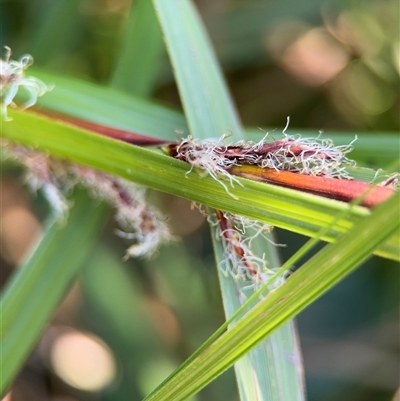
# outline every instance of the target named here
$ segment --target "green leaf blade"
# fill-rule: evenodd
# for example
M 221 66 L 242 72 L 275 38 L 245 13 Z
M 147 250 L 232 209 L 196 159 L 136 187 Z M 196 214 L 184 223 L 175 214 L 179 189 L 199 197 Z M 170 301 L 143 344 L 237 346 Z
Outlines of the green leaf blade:
M 243 138 L 241 125 L 206 33 L 194 7 L 190 1 L 175 1 L 167 2 L 155 0 L 154 3 L 157 10 L 181 97 L 191 134 L 196 138 L 218 138 L 229 131 L 236 140 Z M 304 388 L 302 377 L 298 375 L 299 371 L 293 364 L 283 362 L 283 351 L 281 339 L 282 331 L 245 357 L 235 365 L 235 369 L 241 400 L 303 400 Z M 225 274 L 218 268 L 219 278 L 226 316 L 229 317 L 242 305 L 238 295 L 249 283 L 244 280 L 240 282 Z M 225 250 L 218 246 L 218 239 L 213 235 L 217 267 L 226 256 Z M 265 373 L 275 371 L 277 359 L 281 368 L 292 372 L 282 376 L 289 380 L 280 381 L 278 375 Z M 195 386 L 194 382 L 187 382 L 189 388 L 180 393 L 170 394 L 175 399 L 184 399 L 184 392 Z M 279 350 L 273 354 L 271 344 L 278 345 Z M 291 352 L 300 352 L 297 348 Z M 214 212 L 208 211 L 212 217 Z M 294 335 L 294 331 L 290 331 L 290 335 Z M 272 255 L 277 253 L 271 250 Z
M 357 227 L 354 227 L 334 244 L 330 244 L 308 261 L 287 280 L 285 284 L 272 292 L 241 318 L 231 329 L 226 332 L 181 369 L 157 391 L 148 397 L 145 401 L 164 401 L 172 398 L 168 398 L 170 394 L 177 395 L 182 382 L 182 389 L 181 398 L 173 398 L 177 400 L 183 400 L 192 394 L 186 387 L 186 380 L 192 379 L 196 391 L 204 386 L 225 370 L 268 335 L 272 333 L 282 324 L 292 318 L 353 270 L 372 255 L 373 250 L 400 228 L 400 193 L 376 208 L 370 216 L 364 217 Z
M 211 49 L 210 43 L 195 9 L 190 1 L 182 0 L 172 0 L 168 2 L 155 0 L 154 4 L 165 36 L 167 47 L 174 70 L 175 75 L 178 79 L 178 85 L 180 93 L 191 134 L 197 138 L 218 138 L 229 131 L 237 138 L 242 138 L 242 131 L 241 124 L 235 112 L 233 104 L 226 87 L 217 61 Z
M 80 193 L 75 198 L 75 204 L 70 213 L 68 222 L 64 227 L 60 227 L 60 223 L 54 223 L 48 229 L 35 250 L 26 262 L 11 279 L 2 293 L 0 303 L 0 308 L 2 312 L 2 349 L 1 362 L 2 370 L 0 392 L 4 393 L 28 356 L 52 315 L 76 276 L 83 262 L 88 255 L 99 231 L 107 212 L 105 205 L 99 205 L 93 208 L 93 202 L 85 193 Z
M 110 83 L 111 87 L 117 88 L 128 92 L 137 96 L 146 97 L 150 96 L 153 90 L 163 53 L 163 45 L 161 32 L 151 1 L 145 0 L 139 0 L 132 4 L 125 35 L 123 39 L 114 71 Z
M 14 120 L 0 125 L 0 133 L 3 138 L 46 152 L 58 157 L 130 180 L 154 189 L 170 193 L 211 207 L 245 216 L 305 235 L 315 237 L 320 229 L 329 226 L 337 213 L 350 208 L 348 204 L 277 186 L 241 179 L 242 185 L 229 190 L 241 200 L 238 201 L 228 194 L 222 186 L 210 177 L 201 177 L 195 172 L 187 175 L 189 168 L 186 164 L 157 152 L 131 145 L 102 136 L 43 117 L 27 112 L 9 110 Z M 371 212 L 361 207 L 352 207 L 347 216 L 337 222 L 322 238 L 327 241 L 333 241 L 355 224 L 362 217 Z M 382 246 L 374 253 L 395 260 L 400 260 L 399 233 L 397 233 Z

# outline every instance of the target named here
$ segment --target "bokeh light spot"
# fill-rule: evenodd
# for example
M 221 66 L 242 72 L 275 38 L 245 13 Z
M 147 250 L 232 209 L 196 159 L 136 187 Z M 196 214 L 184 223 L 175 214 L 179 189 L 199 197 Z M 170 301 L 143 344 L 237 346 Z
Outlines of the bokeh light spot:
M 347 52 L 322 28 L 316 28 L 309 31 L 293 43 L 285 52 L 281 60 L 284 67 L 287 71 L 299 78 L 310 86 L 318 86 L 330 80 L 348 65 L 349 58 Z
M 71 386 L 81 390 L 94 392 L 102 389 L 110 384 L 116 376 L 116 364 L 113 356 L 108 346 L 96 337 L 75 331 L 60 334 L 53 344 L 50 353 L 50 361 L 53 368 L 57 375 L 65 382 Z

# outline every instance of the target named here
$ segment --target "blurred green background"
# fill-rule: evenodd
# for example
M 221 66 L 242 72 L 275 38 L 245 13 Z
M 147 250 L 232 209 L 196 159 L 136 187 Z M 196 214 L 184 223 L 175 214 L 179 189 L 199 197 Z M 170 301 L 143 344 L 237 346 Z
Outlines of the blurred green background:
M 224 320 L 208 227 L 203 218 L 187 201 L 153 192 L 151 197 L 169 217 L 169 222 L 179 241 L 164 247 L 152 259 L 122 261 L 126 244 L 114 235 L 115 223 L 110 219 L 101 241 L 49 326 L 6 399 L 15 401 L 36 400 L 68 401 L 83 400 L 139 400 L 150 391 L 200 345 Z M 250 0 L 203 0 L 196 3 L 208 29 L 245 126 L 275 130 L 278 139 L 289 115 L 292 129 L 304 129 L 317 135 L 320 130 L 351 133 L 368 132 L 374 137 L 399 130 L 399 80 L 400 64 L 399 5 L 397 1 Z M 398 312 L 399 290 L 398 265 L 394 262 L 374 258 L 302 313 L 297 319 L 302 347 L 309 400 L 394 400 L 399 374 Z M 16 59 L 25 53 L 33 54 L 35 65 L 63 74 L 108 85 L 123 45 L 130 11 L 136 2 L 127 0 L 1 0 L 1 46 L 10 46 Z M 1 277 L 3 285 L 39 234 L 48 210 L 42 195 L 32 195 L 22 186 L 20 169 L 3 164 L 1 184 Z M 153 62 L 157 78 L 151 90 L 143 89 L 142 94 L 171 107 L 180 108 L 179 98 L 166 54 Z M 197 395 L 196 400 L 237 400 L 234 377 L 231 369 Z M 282 259 L 287 260 L 307 239 L 276 229 L 279 242 L 288 244 L 282 251 Z M 132 64 L 132 71 L 126 71 L 126 79 L 137 71 Z M 367 165 L 378 167 L 372 157 Z M 147 37 L 142 42 L 145 51 Z

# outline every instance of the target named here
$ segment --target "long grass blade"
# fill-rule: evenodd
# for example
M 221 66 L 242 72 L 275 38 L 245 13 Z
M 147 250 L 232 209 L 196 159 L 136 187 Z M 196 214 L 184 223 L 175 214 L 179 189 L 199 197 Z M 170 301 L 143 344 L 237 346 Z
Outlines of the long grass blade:
M 360 207 L 351 207 L 348 215 L 333 224 L 335 214 L 350 208 L 348 204 L 277 186 L 241 179 L 243 187 L 238 185 L 229 191 L 241 201 L 238 201 L 228 194 L 222 186 L 210 177 L 201 177 L 194 172 L 188 174 L 187 164 L 153 151 L 128 144 L 98 135 L 27 112 L 10 110 L 9 114 L 14 120 L 0 125 L 0 132 L 2 137 L 29 147 L 48 152 L 54 156 L 116 175 L 149 187 L 176 195 L 218 209 L 241 215 L 308 236 L 315 237 L 321 228 L 330 227 L 329 231 L 321 238 L 326 241 L 333 241 L 359 221 L 361 217 L 371 213 L 367 209 Z M 400 260 L 399 233 L 397 233 L 378 249 L 375 254 L 396 260 Z M 157 121 L 161 126 L 163 121 Z
M 2 347 L 1 360 L 0 391 L 2 396 L 22 366 L 58 305 L 75 278 L 83 262 L 88 256 L 107 213 L 107 207 L 102 203 L 93 208 L 93 202 L 86 193 L 81 192 L 77 194 L 66 225 L 54 222 L 47 228 L 43 237 L 24 265 L 21 266 L 11 278 L 1 296 L 0 309 L 2 313 L 1 330 L 1 341 Z
M 244 136 L 237 115 L 206 33 L 196 12 L 190 1 L 176 1 L 166 2 L 155 0 L 154 2 L 164 34 L 191 134 L 197 138 L 219 137 L 229 131 L 237 141 Z M 302 371 L 298 367 L 301 361 L 293 327 L 289 324 L 238 362 L 235 367 L 241 400 L 302 400 L 304 393 Z M 242 305 L 242 299 L 237 295 L 250 283 L 245 280 L 237 280 L 218 269 L 222 296 L 227 319 Z M 221 264 L 226 257 L 225 250 L 218 246 L 219 237 L 213 235 L 213 240 L 217 265 Z M 278 264 L 275 250 L 265 248 L 265 238 L 256 241 L 263 249 L 270 263 Z M 297 363 L 288 362 L 285 353 L 296 354 Z M 215 218 L 214 211 L 209 211 L 211 218 Z M 290 341 L 283 342 L 283 336 Z
M 176 131 L 184 131 L 187 127 L 186 122 L 181 113 L 141 98 L 132 96 L 119 90 L 103 86 L 73 78 L 59 75 L 42 70 L 32 68 L 28 71 L 49 85 L 54 85 L 53 89 L 38 99 L 37 105 L 47 110 L 61 113 L 95 123 L 145 134 L 164 139 L 173 140 L 177 138 Z M 20 100 L 24 101 L 23 95 Z
M 60 1 L 47 3 L 47 7 L 41 9 L 45 11 L 46 16 L 38 12 L 29 22 L 29 28 L 30 34 L 26 36 L 27 40 L 25 52 L 28 48 L 30 53 L 34 55 L 35 62 L 42 65 L 51 63 L 53 59 L 62 55 L 62 51 L 71 46 L 71 44 L 76 43 L 78 39 L 77 33 L 81 30 L 82 15 L 79 8 L 79 0 L 58 0 Z
M 396 194 L 393 198 L 376 208 L 371 215 L 366 217 L 335 243 L 328 245 L 307 262 L 280 287 L 263 299 L 237 322 L 232 328 L 211 344 L 201 349 L 196 358 L 192 359 L 171 376 L 150 395 L 146 399 L 146 401 L 160 401 L 173 399 L 177 401 L 185 399 L 203 387 L 224 371 L 259 342 L 319 297 L 370 257 L 374 248 L 384 241 L 400 228 L 400 194 Z
M 219 137 L 226 133 L 232 133 L 237 138 L 242 137 L 242 128 L 216 59 L 210 43 L 198 16 L 190 1 L 183 0 L 173 0 L 168 2 L 154 1 L 155 6 L 165 38 L 170 59 L 173 66 L 191 135 L 197 138 Z
M 116 64 L 110 83 L 111 86 L 138 96 L 146 97 L 151 94 L 156 82 L 155 78 L 159 70 L 164 51 L 161 31 L 151 1 L 145 0 L 138 0 L 132 5 L 128 21 Z

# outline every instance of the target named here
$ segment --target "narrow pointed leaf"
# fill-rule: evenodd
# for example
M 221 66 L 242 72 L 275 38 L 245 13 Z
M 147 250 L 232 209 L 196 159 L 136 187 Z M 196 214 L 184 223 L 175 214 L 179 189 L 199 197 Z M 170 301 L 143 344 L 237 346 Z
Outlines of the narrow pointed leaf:
M 110 84 L 111 86 L 138 96 L 146 97 L 151 94 L 156 82 L 155 78 L 160 68 L 162 57 L 164 52 L 161 32 L 151 1 L 145 0 L 138 0 L 132 4 L 126 29 L 120 49 Z
M 373 250 L 400 228 L 400 193 L 376 208 L 370 216 L 365 217 L 354 227 L 340 238 L 336 243 L 328 245 L 308 261 L 281 286 L 263 299 L 245 315 L 229 330 L 218 339 L 201 351 L 196 358 L 192 359 L 174 374 L 169 377 L 158 389 L 145 399 L 145 401 L 184 400 L 192 394 L 203 387 L 224 371 L 253 347 L 279 327 L 297 314 L 369 258 L 372 254 Z
M 138 147 L 88 132 L 78 128 L 63 124 L 33 113 L 10 110 L 9 114 L 14 120 L 0 125 L 0 132 L 2 137 L 39 150 L 46 151 L 55 156 L 119 176 L 155 189 L 186 198 L 217 209 L 227 211 L 261 221 L 308 236 L 316 236 L 321 228 L 330 227 L 328 232 L 321 239 L 328 241 L 333 241 L 345 232 L 363 216 L 371 213 L 364 207 L 351 207 L 345 203 L 273 185 L 242 179 L 243 187 L 238 185 L 229 190 L 239 201 L 226 192 L 222 186 L 210 177 L 201 177 L 195 172 L 188 174 L 188 165 L 158 152 Z M 400 259 L 399 244 L 400 233 L 396 233 L 388 241 L 375 251 L 375 254 L 396 260 Z M 349 214 L 332 224 L 337 213 L 350 208 Z
M 1 362 L 2 369 L 0 389 L 2 395 L 21 368 L 32 349 L 74 280 L 83 262 L 89 255 L 93 244 L 102 225 L 108 209 L 104 204 L 93 207 L 93 200 L 85 193 L 81 192 L 74 198 L 74 205 L 69 214 L 68 222 L 64 225 L 59 222 L 53 222 L 46 230 L 39 243 L 25 263 L 16 271 L 1 294 L 0 307 L 2 315 L 1 341 L 2 345 Z
M 174 71 L 191 134 L 196 138 L 217 138 L 228 132 L 232 134 L 235 141 L 243 138 L 244 134 L 208 37 L 191 1 L 183 0 L 168 1 L 154 0 L 155 5 L 164 34 L 170 58 Z M 235 365 L 235 369 L 241 400 L 275 400 L 288 401 L 303 400 L 304 391 L 302 373 L 297 365 L 301 363 L 298 348 L 294 346 L 295 333 L 290 324 L 284 328 L 243 358 Z M 226 275 L 218 268 L 219 277 L 225 312 L 228 319 L 242 304 L 239 294 L 249 283 L 244 280 L 235 280 L 230 275 Z M 226 256 L 222 248 L 217 245 L 218 238 L 213 238 L 217 267 Z M 293 363 L 285 358 L 284 352 L 297 353 L 296 357 L 298 364 Z M 267 258 L 274 255 L 275 260 L 270 262 L 277 264 L 276 252 L 266 252 Z M 261 248 L 265 243 L 265 238 L 256 239 Z M 283 348 L 282 335 L 290 339 Z M 214 212 L 210 210 L 210 215 L 213 216 Z
M 164 139 L 175 140 L 177 136 L 176 131 L 185 131 L 187 126 L 182 114 L 150 101 L 124 93 L 116 89 L 102 86 L 89 82 L 48 72 L 44 70 L 32 68 L 28 73 L 40 79 L 48 85 L 54 85 L 53 89 L 38 99 L 37 106 L 47 110 L 69 115 L 87 121 L 120 129 L 133 131 L 140 134 L 145 134 Z M 22 90 L 20 101 L 24 100 Z

